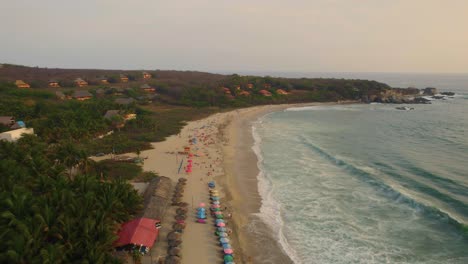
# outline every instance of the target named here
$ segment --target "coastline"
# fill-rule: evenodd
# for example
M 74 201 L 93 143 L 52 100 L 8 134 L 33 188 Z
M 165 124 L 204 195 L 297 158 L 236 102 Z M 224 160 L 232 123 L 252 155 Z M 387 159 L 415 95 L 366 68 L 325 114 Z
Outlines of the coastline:
M 252 123 L 266 114 L 288 108 L 321 105 L 334 105 L 341 102 L 290 104 L 257 106 L 215 114 L 200 120 L 188 122 L 178 135 L 169 136 L 164 142 L 152 143 L 153 149 L 142 151 L 141 156 L 146 157 L 143 167 L 144 171 L 152 171 L 169 178 L 175 183 L 181 177 L 187 178 L 187 186 L 182 200 L 190 205 L 190 211 L 187 216 L 187 226 L 182 236 L 182 263 L 192 263 L 193 259 L 197 259 L 197 263 L 205 264 L 223 261 L 218 239 L 214 234 L 214 221 L 209 217 L 206 225 L 196 223 L 195 208 L 200 203 L 210 204 L 207 182 L 214 180 L 220 193 L 222 208 L 227 207 L 227 213 L 232 213 L 232 218 L 227 220 L 227 226 L 234 231 L 230 237 L 235 253 L 235 262 L 240 263 L 294 263 L 277 240 L 278 233 L 272 232 L 272 228 L 259 217 L 262 203 L 262 198 L 259 192 L 258 177 L 260 171 L 258 167 L 258 156 L 253 152 L 254 141 L 252 130 Z M 176 207 L 171 206 L 166 210 L 166 214 L 162 220 L 163 225 L 158 241 L 153 248 L 150 255 L 144 263 L 151 263 L 164 256 L 168 248 L 166 237 L 172 226 Z M 183 155 L 176 154 L 189 145 L 188 140 L 194 137 L 198 138 L 198 143 L 190 146 L 195 154 L 192 173 L 187 174 L 179 168 L 186 165 Z M 341 103 L 357 103 L 355 102 L 342 102 Z
M 224 142 L 223 150 L 225 177 L 219 176 L 215 179 L 223 185 L 226 195 L 226 202 L 234 211 L 233 215 L 235 234 L 242 263 L 294 263 L 290 256 L 285 250 L 285 245 L 280 242 L 281 231 L 275 232 L 269 224 L 261 217 L 262 198 L 259 188 L 259 158 L 254 150 L 255 139 L 253 133 L 253 123 L 262 117 L 270 113 L 294 107 L 302 107 L 358 103 L 354 101 L 347 101 L 343 102 L 291 104 L 260 106 L 237 110 L 231 113 L 231 118 L 228 125 L 220 131 L 220 136 Z

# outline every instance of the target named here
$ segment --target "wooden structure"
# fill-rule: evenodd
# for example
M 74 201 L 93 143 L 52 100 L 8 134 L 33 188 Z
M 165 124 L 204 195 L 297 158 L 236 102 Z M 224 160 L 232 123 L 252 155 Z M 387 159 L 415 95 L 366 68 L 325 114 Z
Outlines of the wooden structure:
M 142 75 L 143 75 L 143 79 L 148 80 L 146 79 L 151 79 L 152 77 L 152 75 L 151 74 L 147 72 L 143 72 Z
M 252 83 L 248 83 L 247 86 L 248 89 L 253 89 L 253 87 L 254 87 Z
M 92 98 L 92 94 L 87 91 L 82 90 L 80 91 L 75 91 L 74 95 L 73 93 L 73 98 L 79 101 L 81 101 L 88 100 Z
M 122 74 L 120 74 L 120 82 L 125 83 L 126 83 L 130 80 L 129 79 L 126 75 Z
M 156 91 L 156 89 L 147 84 L 144 84 L 140 86 L 140 89 L 144 90 L 146 92 L 150 92 L 152 93 Z
M 277 89 L 276 92 L 278 95 L 288 95 L 289 93 L 282 89 Z
M 56 80 L 49 80 L 48 85 L 49 87 L 54 88 L 59 88 L 60 86 L 59 82 Z
M 30 85 L 21 80 L 17 80 L 16 79 L 15 84 L 18 88 L 30 88 Z
M 260 90 L 259 93 L 264 96 L 268 97 L 272 96 L 271 92 L 270 92 L 266 90 Z
M 82 79 L 82 78 L 78 78 L 74 80 L 75 85 L 79 87 L 84 87 L 88 86 L 88 82 Z

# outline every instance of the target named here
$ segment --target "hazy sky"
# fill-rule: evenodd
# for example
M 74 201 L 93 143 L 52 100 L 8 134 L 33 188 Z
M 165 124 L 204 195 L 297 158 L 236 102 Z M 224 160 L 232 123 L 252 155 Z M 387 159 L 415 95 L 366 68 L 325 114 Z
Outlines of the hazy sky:
M 145 69 L 169 69 L 215 71 L 254 71 L 355 72 L 468 72 L 468 0 L 221 0 L 37 0 L 1 0 L 0 31 L 0 61 L 35 66 L 79 68 Z

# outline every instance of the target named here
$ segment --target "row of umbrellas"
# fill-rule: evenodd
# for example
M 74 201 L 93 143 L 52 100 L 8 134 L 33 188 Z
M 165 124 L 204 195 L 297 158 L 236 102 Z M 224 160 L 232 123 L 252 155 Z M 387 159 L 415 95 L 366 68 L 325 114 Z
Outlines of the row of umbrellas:
M 224 255 L 223 259 L 225 264 L 234 264 L 234 259 L 233 255 L 234 251 L 231 246 L 227 231 L 226 224 L 223 218 L 224 218 L 219 199 L 219 193 L 215 188 L 216 184 L 212 181 L 208 183 L 211 203 L 210 208 L 215 219 L 216 232 L 214 233 L 218 236 L 220 244 L 222 248 Z
M 181 255 L 182 233 L 185 229 L 186 225 L 185 221 L 187 216 L 188 208 L 187 209 L 188 204 L 182 202 L 182 199 L 185 187 L 187 183 L 187 179 L 183 178 L 179 178 L 175 188 L 172 201 L 174 205 L 180 206 L 176 210 L 176 214 L 174 217 L 175 221 L 172 227 L 172 231 L 168 233 L 167 238 L 168 244 L 168 248 L 167 253 L 168 255 L 165 259 L 165 264 L 181 264 Z

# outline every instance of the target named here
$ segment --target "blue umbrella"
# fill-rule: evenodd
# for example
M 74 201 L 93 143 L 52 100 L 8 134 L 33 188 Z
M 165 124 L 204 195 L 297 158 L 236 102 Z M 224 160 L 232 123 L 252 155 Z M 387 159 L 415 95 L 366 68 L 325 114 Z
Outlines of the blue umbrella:
M 219 232 L 217 235 L 220 237 L 228 237 L 228 234 L 224 232 Z
M 216 219 L 216 221 L 215 219 L 216 223 L 222 223 L 220 222 L 224 223 L 224 220 L 222 219 Z
M 216 197 L 211 197 L 211 199 L 215 201 L 219 201 L 219 197 L 214 196 Z
M 228 230 L 224 227 L 218 227 L 217 230 L 221 232 L 225 232 Z
M 206 209 L 202 207 L 198 208 L 197 207 L 197 211 L 206 211 Z
M 230 240 L 227 238 L 226 238 L 223 237 L 218 240 L 222 243 L 228 243 Z
M 223 243 L 222 245 L 223 249 L 231 249 L 232 248 L 230 244 L 228 243 Z

